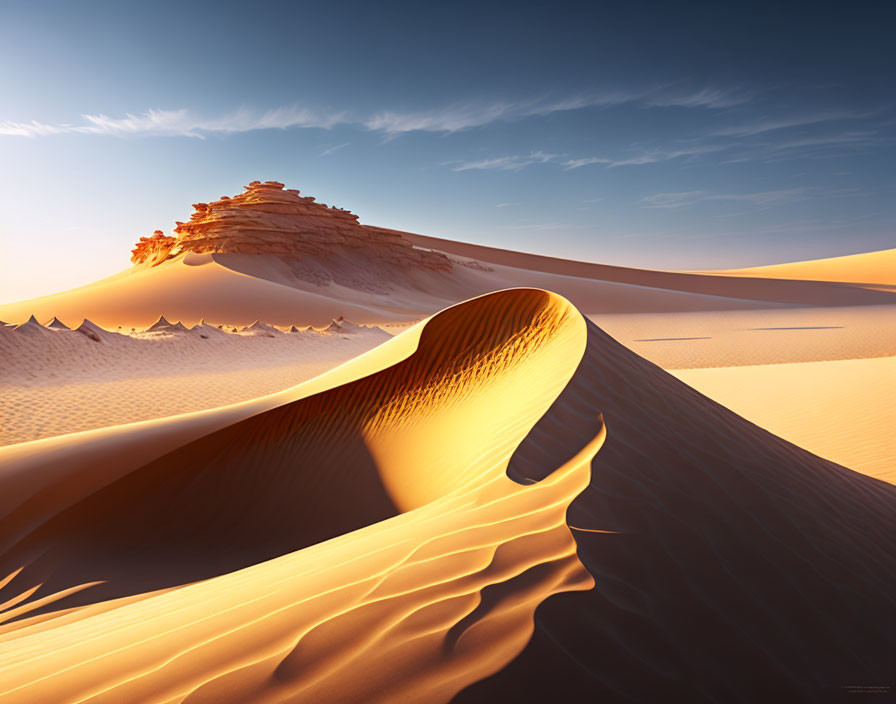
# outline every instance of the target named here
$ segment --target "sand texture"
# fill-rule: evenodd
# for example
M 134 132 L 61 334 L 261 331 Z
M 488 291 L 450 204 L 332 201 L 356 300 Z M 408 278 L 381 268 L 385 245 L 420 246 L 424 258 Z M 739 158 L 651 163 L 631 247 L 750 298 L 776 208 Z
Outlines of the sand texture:
M 299 386 L 281 396 L 275 407 L 196 439 L 140 467 L 105 467 L 88 487 L 83 476 L 67 475 L 19 500 L 3 517 L 3 570 L 12 577 L 4 586 L 3 698 L 7 701 L 254 701 L 446 701 L 467 684 L 502 667 L 526 644 L 536 606 L 551 593 L 592 587 L 592 580 L 575 555 L 575 542 L 564 520 L 568 504 L 588 483 L 591 459 L 605 437 L 599 415 L 591 418 L 589 438 L 535 486 L 514 482 L 504 471 L 517 446 L 574 374 L 585 348 L 586 324 L 564 300 L 535 290 L 489 296 L 445 312 L 338 371 L 337 378 L 360 374 L 356 381 L 317 390 Z M 0 482 L 13 483 L 21 476 L 14 458 L 0 475 Z M 68 479 L 79 487 L 61 497 L 52 490 Z M 36 464 L 29 473 L 55 471 Z
M 343 323 L 325 331 L 305 330 L 293 333 L 259 330 L 225 333 L 205 325 L 189 331 L 176 329 L 130 335 L 98 330 L 97 340 L 70 329 L 46 329 L 34 323 L 16 329 L 10 326 L 0 327 L 0 358 L 7 361 L 0 373 L 0 445 L 207 409 L 243 401 L 279 391 L 317 375 L 370 349 L 390 336 L 382 330 Z
M 896 249 L 815 260 L 715 272 L 711 273 L 739 276 L 786 279 L 850 282 L 871 288 L 896 288 Z
M 889 588 L 896 566 L 887 538 L 896 528 L 896 488 L 826 462 L 742 420 L 611 339 L 561 297 L 535 290 L 510 290 L 456 305 L 326 374 L 275 395 L 202 413 L 0 448 L 3 602 L 1 699 L 9 702 L 482 701 L 537 701 L 584 692 L 610 700 L 672 696 L 686 699 L 815 701 L 846 683 L 878 680 L 888 672 L 895 638 L 885 619 L 896 607 Z M 90 463 L 86 446 L 104 459 Z
M 820 456 L 857 471 L 896 484 L 896 402 L 896 357 L 880 358 L 672 371 L 675 376 L 726 407 L 771 432 Z
M 854 698 L 852 686 L 892 688 L 896 645 L 896 415 L 896 250 L 749 269 L 712 272 L 656 271 L 558 259 L 373 227 L 275 182 L 252 182 L 242 194 L 196 205 L 188 221 L 138 240 L 130 270 L 73 290 L 0 306 L 0 576 L 0 703 L 307 703 L 678 702 L 823 702 Z

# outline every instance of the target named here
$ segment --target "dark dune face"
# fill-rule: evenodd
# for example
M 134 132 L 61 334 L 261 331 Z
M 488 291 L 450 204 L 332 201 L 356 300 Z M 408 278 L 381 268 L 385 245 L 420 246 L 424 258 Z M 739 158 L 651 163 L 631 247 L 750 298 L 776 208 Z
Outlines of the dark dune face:
M 607 442 L 593 463 L 591 484 L 571 505 L 568 518 L 578 545 L 578 555 L 597 583 L 592 591 L 557 595 L 538 607 L 535 634 L 523 653 L 501 672 L 462 691 L 456 702 L 517 701 L 607 701 L 822 702 L 849 696 L 845 687 L 856 684 L 885 685 L 893 681 L 896 646 L 896 549 L 896 488 L 816 457 L 752 425 L 627 350 L 589 323 L 587 353 L 575 377 L 523 444 L 545 448 L 539 462 L 512 462 L 509 472 L 538 477 L 543 463 L 563 450 L 550 441 L 563 427 L 585 432 L 596 408 L 607 422 Z

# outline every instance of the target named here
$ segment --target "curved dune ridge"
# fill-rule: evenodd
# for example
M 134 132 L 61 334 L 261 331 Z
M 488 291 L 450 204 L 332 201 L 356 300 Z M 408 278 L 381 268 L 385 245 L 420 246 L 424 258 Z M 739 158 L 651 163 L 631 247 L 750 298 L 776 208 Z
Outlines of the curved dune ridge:
M 266 399 L 267 411 L 254 402 L 204 414 L 212 426 L 223 416 L 245 416 L 136 468 L 126 448 L 174 431 L 155 422 L 128 426 L 129 435 L 115 438 L 120 465 L 96 471 L 64 497 L 34 477 L 0 521 L 2 587 L 0 697 L 3 701 L 192 701 L 447 701 L 464 686 L 503 667 L 529 640 L 536 606 L 554 592 L 591 588 L 593 581 L 576 557 L 575 544 L 565 519 L 569 502 L 588 485 L 590 461 L 605 437 L 599 415 L 592 417 L 588 435 L 569 439 L 579 447 L 560 463 L 549 467 L 530 457 L 545 478 L 532 486 L 509 479 L 505 470 L 514 450 L 574 375 L 585 349 L 586 322 L 564 299 L 542 291 L 516 290 L 481 297 L 445 311 L 324 377 L 348 382 L 321 389 L 319 379 Z M 30 473 L 59 477 L 57 468 L 40 465 L 41 447 L 47 464 L 56 464 L 83 441 L 77 436 L 36 443 Z M 25 480 L 16 463 L 23 445 L 0 454 L 0 489 Z
M 616 342 L 560 297 L 540 290 L 516 289 L 491 294 L 451 307 L 329 373 L 281 393 L 220 409 L 0 448 L 0 651 L 0 700 L 15 702 L 258 702 L 829 701 L 853 685 L 889 685 L 896 642 L 896 549 L 896 488 L 821 459 L 741 419 Z
M 462 692 L 455 702 L 680 702 L 825 702 L 851 698 L 850 686 L 892 688 L 896 630 L 896 544 L 896 487 L 826 461 L 757 427 L 629 351 L 589 321 L 587 350 L 574 378 L 522 444 L 508 472 L 526 471 L 522 459 L 533 457 L 535 447 L 554 459 L 566 455 L 562 439 L 589 432 L 589 415 L 601 411 L 607 422 L 607 439 L 594 464 L 591 483 L 573 502 L 568 513 L 582 561 L 597 583 L 593 591 L 555 596 L 539 607 L 534 634 L 523 653 L 502 671 Z

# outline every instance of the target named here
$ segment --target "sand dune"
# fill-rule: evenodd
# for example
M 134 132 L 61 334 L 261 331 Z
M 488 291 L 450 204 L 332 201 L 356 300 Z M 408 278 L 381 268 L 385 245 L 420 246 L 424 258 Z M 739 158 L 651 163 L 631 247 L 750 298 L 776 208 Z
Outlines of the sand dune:
M 587 431 L 587 415 L 599 409 L 607 421 L 607 441 L 594 462 L 590 486 L 573 502 L 568 515 L 581 559 L 597 583 L 592 591 L 554 596 L 538 608 L 534 636 L 520 656 L 494 676 L 476 684 L 457 697 L 456 702 L 522 701 L 584 701 L 641 702 L 645 701 L 804 702 L 839 701 L 856 682 L 887 685 L 892 678 L 892 653 L 896 651 L 896 600 L 890 587 L 896 577 L 896 559 L 890 538 L 896 530 L 896 487 L 842 468 L 810 454 L 736 416 L 630 352 L 589 323 L 585 359 L 569 385 L 521 445 L 519 453 L 542 447 L 542 462 L 566 454 L 558 438 Z M 542 471 L 523 462 L 510 464 L 510 472 L 538 478 Z
M 590 319 L 633 351 L 666 369 L 685 369 L 874 358 L 896 356 L 896 325 L 886 324 L 891 319 L 896 319 L 896 306 L 837 306 L 833 307 L 796 307 L 735 311 L 711 311 L 656 314 L 621 314 L 589 315 Z
M 3 701 L 188 702 L 297 701 L 576 701 L 581 691 L 598 700 L 819 701 L 849 683 L 885 681 L 892 664 L 895 560 L 887 539 L 896 529 L 896 488 L 824 461 L 748 423 L 613 341 L 562 298 L 542 291 L 512 290 L 477 298 L 444 311 L 327 374 L 278 394 L 214 411 L 0 448 L 0 579 Z M 90 451 L 105 461 L 90 465 Z
M 3 559 L 7 599 L 2 693 L 8 701 L 236 701 L 295 698 L 305 701 L 446 701 L 466 684 L 503 666 L 526 643 L 536 605 L 553 592 L 590 587 L 592 581 L 575 556 L 575 544 L 563 518 L 570 500 L 587 485 L 589 462 L 604 437 L 597 415 L 577 453 L 537 486 L 518 485 L 503 473 L 512 451 L 574 373 L 584 349 L 585 323 L 563 300 L 535 290 L 490 296 L 447 311 L 390 343 L 391 367 L 315 395 L 298 386 L 291 401 L 188 444 L 63 507 L 37 492 L 3 518 Z M 380 365 L 375 354 L 347 364 L 366 372 Z M 6 472 L 0 480 L 14 483 L 17 474 Z
M 32 314 L 41 319 L 56 317 L 70 326 L 85 318 L 111 330 L 119 326 L 143 328 L 152 324 L 162 315 L 171 320 L 178 320 L 188 325 L 195 325 L 203 318 L 214 324 L 249 325 L 260 318 L 272 324 L 287 326 L 293 324 L 321 326 L 341 315 L 360 323 L 407 319 L 407 314 L 365 306 L 359 291 L 352 301 L 334 301 L 319 293 L 283 286 L 261 278 L 246 276 L 218 264 L 209 256 L 203 259 L 195 257 L 189 260 L 185 257 L 151 268 L 134 268 L 84 287 L 27 301 L 0 306 L 10 322 L 22 321 Z
M 726 407 L 778 436 L 818 455 L 859 472 L 896 484 L 896 404 L 892 401 L 896 387 L 896 356 L 883 358 L 779 364 L 672 371 L 675 376 Z
M 825 279 L 820 282 L 798 282 L 755 274 L 748 277 L 734 277 L 715 272 L 698 273 L 648 270 L 569 260 L 447 240 L 434 237 L 402 232 L 403 236 L 418 246 L 483 262 L 524 271 L 535 271 L 549 274 L 652 288 L 706 296 L 803 305 L 858 305 L 893 302 L 884 292 L 862 292 L 860 288 L 835 278 Z M 893 278 L 889 265 L 893 255 L 888 252 L 874 253 L 865 256 L 882 255 L 875 262 L 875 270 L 889 271 L 889 278 Z M 589 306 L 577 304 L 585 313 L 608 312 L 591 310 Z
M 876 287 L 889 288 L 896 287 L 896 249 L 821 259 L 713 272 L 708 273 L 736 276 L 823 281 L 849 282 L 872 288 Z
M 893 482 L 892 392 L 896 343 L 893 251 L 719 273 L 654 271 L 563 260 L 365 226 L 348 211 L 328 207 L 277 182 L 255 182 L 237 196 L 196 204 L 188 222 L 138 241 L 130 270 L 72 291 L 0 306 L 1 433 L 0 457 L 0 702 L 262 702 L 827 701 L 850 695 L 852 685 L 890 686 L 895 645 L 896 487 Z
M 339 316 L 364 324 L 415 321 L 461 300 L 508 287 L 535 287 L 558 292 L 588 315 L 706 312 L 780 309 L 786 307 L 896 306 L 896 292 L 833 282 L 797 281 L 642 270 L 554 259 L 407 234 L 408 239 L 447 253 L 455 264 L 451 270 L 404 272 L 400 278 L 385 276 L 382 285 L 372 289 L 366 279 L 356 284 L 339 273 L 346 271 L 363 271 L 368 264 L 363 253 L 315 261 L 320 270 L 334 270 L 335 279 L 324 282 L 305 274 L 306 259 L 299 264 L 268 254 L 211 253 L 182 255 L 150 267 L 139 266 L 85 287 L 25 301 L 0 305 L 0 320 L 18 323 L 33 315 L 42 321 L 55 317 L 70 326 L 85 318 L 108 328 L 150 326 L 160 315 L 192 325 L 204 318 L 213 323 L 248 325 L 259 319 L 274 325 L 320 326 Z

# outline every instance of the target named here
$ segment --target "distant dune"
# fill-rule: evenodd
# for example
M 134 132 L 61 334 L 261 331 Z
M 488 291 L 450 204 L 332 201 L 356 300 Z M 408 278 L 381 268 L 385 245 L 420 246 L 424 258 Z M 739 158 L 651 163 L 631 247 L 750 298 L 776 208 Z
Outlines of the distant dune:
M 359 323 L 411 322 L 467 298 L 510 287 L 534 287 L 554 291 L 568 298 L 585 314 L 630 314 L 771 309 L 779 307 L 896 305 L 896 291 L 876 290 L 837 281 L 803 281 L 646 270 L 572 261 L 480 246 L 363 225 L 347 211 L 326 207 L 276 182 L 252 182 L 241 195 L 196 205 L 189 223 L 177 223 L 175 238 L 161 234 L 141 239 L 134 251 L 134 268 L 95 283 L 57 294 L 0 306 L 0 320 L 19 324 L 32 315 L 41 320 L 56 317 L 71 327 L 86 318 L 106 328 L 148 326 L 161 315 L 191 325 L 203 318 L 214 324 L 245 325 L 260 319 L 276 325 L 321 325 L 339 315 Z
M 612 701 L 626 698 L 818 701 L 846 683 L 881 681 L 891 669 L 894 559 L 886 545 L 896 526 L 896 489 L 819 459 L 740 419 L 613 341 L 560 297 L 540 291 L 514 290 L 485 296 L 451 308 L 322 377 L 281 394 L 162 425 L 155 422 L 102 431 L 0 449 L 5 619 L 0 697 L 7 701 L 448 701 L 575 701 L 577 691 Z M 104 462 L 79 472 L 83 442 L 104 446 Z M 142 464 L 135 456 L 149 439 L 153 449 Z
M 889 288 L 896 288 L 896 249 L 887 250 L 822 259 L 740 269 L 710 272 L 708 273 L 732 276 L 761 277 L 766 278 L 850 282 L 872 288 L 876 287 Z

